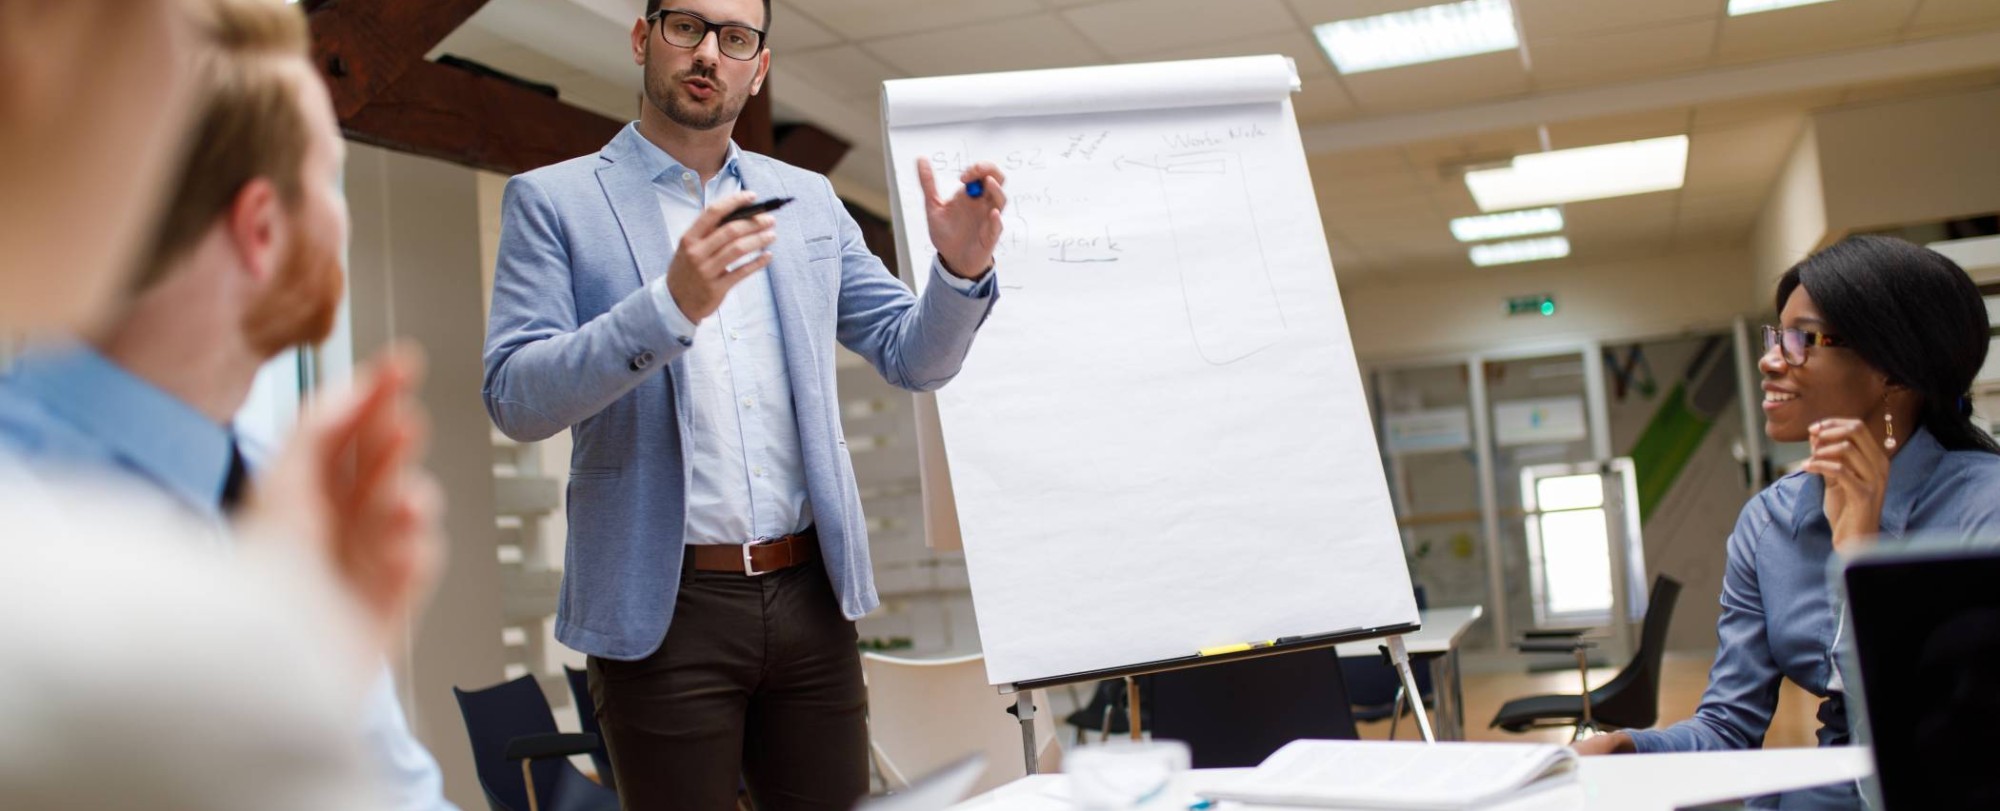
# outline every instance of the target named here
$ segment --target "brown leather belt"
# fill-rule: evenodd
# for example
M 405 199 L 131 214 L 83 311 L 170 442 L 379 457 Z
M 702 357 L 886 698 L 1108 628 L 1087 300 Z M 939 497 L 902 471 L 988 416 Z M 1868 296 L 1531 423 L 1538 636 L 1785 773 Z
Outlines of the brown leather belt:
M 748 576 L 757 576 L 812 562 L 819 558 L 819 548 L 815 527 L 809 527 L 802 532 L 773 539 L 746 544 L 708 544 L 687 546 L 686 562 L 697 570 L 736 573 Z

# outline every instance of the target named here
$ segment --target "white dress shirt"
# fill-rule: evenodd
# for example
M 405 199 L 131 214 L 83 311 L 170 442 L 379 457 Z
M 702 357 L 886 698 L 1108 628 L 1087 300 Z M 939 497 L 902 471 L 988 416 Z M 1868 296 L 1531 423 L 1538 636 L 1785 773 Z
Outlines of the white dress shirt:
M 673 335 L 694 337 L 685 356 L 691 400 L 687 405 L 690 468 L 685 535 L 686 544 L 740 544 L 800 532 L 812 524 L 801 446 L 776 305 L 766 270 L 745 279 L 728 293 L 718 311 L 693 325 L 670 295 L 663 276 L 650 286 L 657 306 Z M 658 168 L 654 183 L 670 243 L 676 245 L 702 210 L 712 202 L 743 190 L 738 164 L 740 149 L 731 142 L 722 170 L 704 184 L 696 173 L 651 144 L 648 153 Z M 943 273 L 945 282 L 963 294 L 973 290 L 975 282 Z

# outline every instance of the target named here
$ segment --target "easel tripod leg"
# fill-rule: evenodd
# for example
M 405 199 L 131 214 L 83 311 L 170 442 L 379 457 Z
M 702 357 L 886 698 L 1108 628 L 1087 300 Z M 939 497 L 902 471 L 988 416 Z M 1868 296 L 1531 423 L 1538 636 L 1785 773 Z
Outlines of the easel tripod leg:
M 1413 673 L 1402 635 L 1387 637 L 1387 645 L 1392 661 L 1401 679 L 1423 738 L 1428 743 L 1436 743 L 1436 738 Z
M 1016 714 L 1021 724 L 1025 773 L 1031 775 L 1038 773 L 1038 764 L 1034 718 L 1033 692 L 1029 690 L 1022 690 L 1016 694 Z

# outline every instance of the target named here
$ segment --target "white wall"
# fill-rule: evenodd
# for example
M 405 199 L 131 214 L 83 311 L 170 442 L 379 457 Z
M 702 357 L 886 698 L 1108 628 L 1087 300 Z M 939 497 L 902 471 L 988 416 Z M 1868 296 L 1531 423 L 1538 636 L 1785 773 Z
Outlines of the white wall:
M 1825 188 L 1827 225 L 1837 233 L 1903 225 L 2000 211 L 2000 88 L 1819 112 L 1814 118 Z
M 1822 175 L 1822 159 L 1815 122 L 1809 121 L 1803 130 L 1758 221 L 1752 236 L 1756 280 L 1749 305 L 1757 310 L 1771 309 L 1771 296 L 1778 278 L 1790 267 L 1830 240 Z
M 1489 350 L 1499 347 L 1647 337 L 1728 325 L 1750 297 L 1751 259 L 1745 250 L 1718 250 L 1597 264 L 1562 262 L 1543 265 L 1520 265 L 1385 284 L 1369 283 L 1341 291 L 1357 354 L 1367 363 Z M 1553 293 L 1559 306 L 1554 316 L 1507 316 L 1504 302 L 1513 295 Z
M 354 224 L 350 258 L 353 352 L 358 361 L 368 358 L 394 339 L 414 341 L 426 350 L 428 372 L 422 398 L 432 420 L 429 467 L 442 483 L 449 506 L 445 528 L 449 535 L 446 572 L 417 628 L 410 656 L 398 669 L 399 685 L 416 735 L 439 760 L 449 798 L 466 810 L 487 805 L 476 779 L 470 748 L 451 687 L 484 687 L 500 680 L 503 672 L 500 573 L 494 544 L 492 456 L 487 418 L 480 397 L 483 328 L 476 173 L 454 165 L 351 143 L 345 184 Z

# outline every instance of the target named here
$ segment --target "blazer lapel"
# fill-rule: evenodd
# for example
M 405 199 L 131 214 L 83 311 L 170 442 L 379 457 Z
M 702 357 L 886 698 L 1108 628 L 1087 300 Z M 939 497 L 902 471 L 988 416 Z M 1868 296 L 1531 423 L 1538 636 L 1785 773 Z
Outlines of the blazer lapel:
M 597 170 L 597 175 L 618 221 L 644 285 L 662 277 L 671 259 L 673 247 L 669 241 L 656 192 L 653 187 L 648 165 L 634 150 L 639 146 L 631 141 L 641 137 L 630 126 L 617 136 L 602 154 L 607 162 Z

